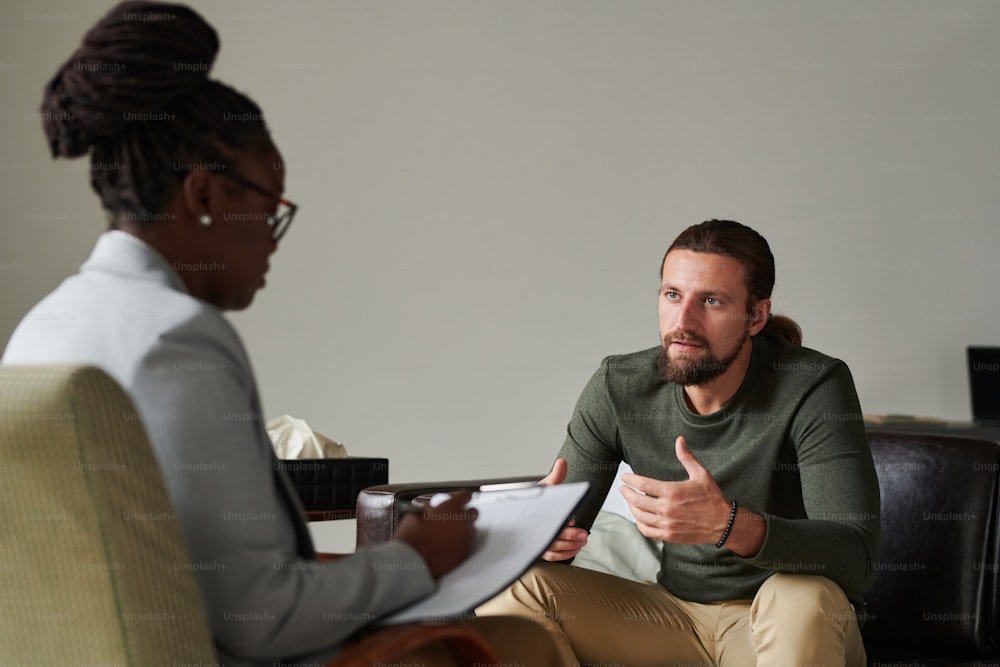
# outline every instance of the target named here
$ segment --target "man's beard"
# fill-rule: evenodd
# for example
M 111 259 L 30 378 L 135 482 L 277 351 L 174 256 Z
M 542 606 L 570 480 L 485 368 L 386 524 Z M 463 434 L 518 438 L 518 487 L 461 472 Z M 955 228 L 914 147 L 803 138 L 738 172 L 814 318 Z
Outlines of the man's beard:
M 706 384 L 722 375 L 737 359 L 744 344 L 749 338 L 749 332 L 745 334 L 728 355 L 720 359 L 711 352 L 705 339 L 698 336 L 676 332 L 670 332 L 663 339 L 657 359 L 657 373 L 665 382 L 685 386 L 696 386 Z M 680 340 L 691 341 L 701 346 L 705 351 L 695 358 L 685 357 L 678 359 L 670 359 L 668 347 L 672 340 Z

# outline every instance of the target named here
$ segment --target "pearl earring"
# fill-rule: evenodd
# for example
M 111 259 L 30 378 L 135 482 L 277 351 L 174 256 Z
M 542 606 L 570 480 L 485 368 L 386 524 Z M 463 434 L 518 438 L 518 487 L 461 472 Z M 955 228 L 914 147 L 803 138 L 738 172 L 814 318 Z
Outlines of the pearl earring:
M 202 213 L 199 218 L 199 222 L 202 226 L 207 227 L 211 226 L 213 222 L 211 216 L 207 213 Z

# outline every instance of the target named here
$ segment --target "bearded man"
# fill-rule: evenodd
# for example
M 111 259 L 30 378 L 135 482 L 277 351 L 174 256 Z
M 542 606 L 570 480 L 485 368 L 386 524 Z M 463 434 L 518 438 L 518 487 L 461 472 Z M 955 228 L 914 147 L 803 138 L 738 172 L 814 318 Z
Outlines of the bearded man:
M 558 640 L 565 662 L 643 667 L 657 665 L 717 665 L 726 667 L 814 665 L 864 667 L 866 659 L 858 622 L 879 554 L 879 487 L 853 379 L 844 362 L 801 346 L 801 329 L 790 319 L 772 315 L 770 298 L 775 278 L 774 259 L 766 240 L 753 229 L 733 221 L 713 220 L 686 228 L 669 247 L 662 262 L 659 300 L 660 346 L 605 359 L 582 392 L 568 427 L 567 437 L 545 484 L 587 480 L 595 490 L 537 565 L 502 594 L 479 609 L 478 614 L 517 614 L 541 621 Z M 622 460 L 633 468 L 620 489 L 642 535 L 663 542 L 657 582 L 638 582 L 566 565 L 581 550 Z

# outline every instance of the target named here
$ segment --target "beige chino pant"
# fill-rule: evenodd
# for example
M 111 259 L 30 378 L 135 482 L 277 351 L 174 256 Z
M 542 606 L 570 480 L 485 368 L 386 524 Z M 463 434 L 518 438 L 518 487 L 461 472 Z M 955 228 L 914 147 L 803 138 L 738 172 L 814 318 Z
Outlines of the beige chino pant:
M 477 610 L 477 616 L 520 615 L 543 624 L 558 642 L 562 665 L 586 664 L 607 667 L 865 667 L 865 653 L 854 610 L 841 589 L 827 578 L 813 575 L 776 574 L 767 579 L 753 600 L 703 604 L 679 600 L 654 582 L 635 582 L 606 574 L 562 564 L 546 563 L 533 567 L 519 581 Z

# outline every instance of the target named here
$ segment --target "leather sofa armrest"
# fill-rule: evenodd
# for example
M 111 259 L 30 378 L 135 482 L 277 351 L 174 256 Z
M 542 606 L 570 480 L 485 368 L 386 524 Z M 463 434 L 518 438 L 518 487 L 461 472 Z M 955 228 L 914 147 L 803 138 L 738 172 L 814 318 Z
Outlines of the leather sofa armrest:
M 391 539 L 398 525 L 402 511 L 402 505 L 437 493 L 468 489 L 478 489 L 481 485 L 517 482 L 535 482 L 541 479 L 543 475 L 454 481 L 398 483 L 372 486 L 362 490 L 358 496 L 356 508 L 357 516 L 357 547 L 379 544 Z

